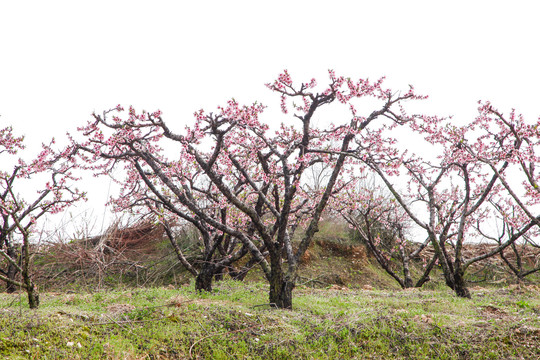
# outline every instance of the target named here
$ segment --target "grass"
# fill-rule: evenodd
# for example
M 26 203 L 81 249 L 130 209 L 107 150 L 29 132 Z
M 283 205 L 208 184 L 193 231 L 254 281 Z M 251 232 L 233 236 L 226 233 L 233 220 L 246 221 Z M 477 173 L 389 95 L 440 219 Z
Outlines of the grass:
M 540 289 L 534 285 L 518 287 L 485 276 L 485 269 L 470 280 L 492 279 L 497 281 L 471 283 L 473 300 L 458 299 L 445 285 L 440 269 L 434 269 L 431 280 L 420 290 L 402 290 L 369 256 L 364 247 L 350 240 L 348 228 L 330 222 L 324 226 L 308 251 L 294 295 L 294 310 L 276 310 L 267 305 L 268 288 L 261 270 L 256 268 L 249 273 L 244 283 L 229 281 L 215 282 L 213 293 L 197 294 L 192 283 L 185 285 L 191 278 L 165 248 L 133 260 L 139 267 L 107 269 L 97 277 L 93 268 L 73 267 L 73 259 L 44 258 L 36 282 L 42 286 L 57 291 L 41 293 L 41 309 L 29 312 L 25 294 L 0 294 L 0 358 L 17 359 L 386 359 L 540 359 Z M 538 284 L 540 274 L 535 274 L 526 283 Z
M 267 287 L 262 283 L 240 283 L 232 281 L 217 282 L 213 293 L 200 295 L 193 291 L 193 286 L 121 289 L 88 293 L 42 293 L 42 306 L 36 311 L 28 311 L 24 295 L 0 294 L 0 357 L 8 359 L 279 359 L 376 359 L 397 358 L 430 359 L 535 359 L 540 357 L 540 292 L 534 287 L 473 290 L 473 300 L 459 299 L 446 290 L 375 291 L 318 289 L 299 287 L 294 291 L 294 310 L 274 310 L 267 305 Z

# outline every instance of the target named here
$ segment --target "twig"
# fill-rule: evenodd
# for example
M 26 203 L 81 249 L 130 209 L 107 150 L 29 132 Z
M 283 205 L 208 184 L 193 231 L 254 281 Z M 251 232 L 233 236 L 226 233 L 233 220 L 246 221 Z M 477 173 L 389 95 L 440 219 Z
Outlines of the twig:
M 121 322 L 116 321 L 115 319 L 110 316 L 106 316 L 108 315 L 105 316 L 117 325 L 123 329 L 128 331 L 128 333 L 131 333 L 132 331 L 132 329 L 128 329 L 124 326 L 123 326 Z M 128 320 L 123 323 L 131 323 L 134 321 L 130 320 Z
M 201 329 L 202 329 L 207 333 L 205 334 L 209 334 L 209 333 L 203 326 L 199 321 L 199 320 L 196 319 L 197 323 L 200 325 Z

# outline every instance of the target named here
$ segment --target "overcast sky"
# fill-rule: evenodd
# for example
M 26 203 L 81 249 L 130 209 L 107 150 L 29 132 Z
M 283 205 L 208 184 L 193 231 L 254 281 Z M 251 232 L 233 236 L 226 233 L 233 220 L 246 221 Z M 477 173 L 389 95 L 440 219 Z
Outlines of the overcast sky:
M 299 81 L 315 77 L 323 84 L 329 67 L 341 75 L 374 79 L 387 76 L 387 84 L 396 89 L 405 89 L 412 83 L 419 92 L 431 96 L 423 105 L 426 113 L 455 116 L 456 121 L 466 122 L 475 117 L 477 100 L 490 100 L 505 113 L 513 106 L 532 120 L 540 116 L 540 60 L 539 55 L 540 23 L 536 1 L 292 1 L 113 1 L 0 1 L 0 126 L 13 125 L 17 133 L 26 135 L 28 145 L 45 142 L 53 136 L 59 139 L 87 121 L 93 111 L 101 111 L 119 104 L 149 110 L 161 109 L 167 122 L 180 126 L 191 122 L 193 112 L 201 108 L 212 109 L 232 97 L 244 103 L 259 101 L 270 106 L 278 106 L 278 100 L 263 86 L 285 68 Z M 102 187 L 92 198 L 93 204 L 105 202 L 106 195 Z

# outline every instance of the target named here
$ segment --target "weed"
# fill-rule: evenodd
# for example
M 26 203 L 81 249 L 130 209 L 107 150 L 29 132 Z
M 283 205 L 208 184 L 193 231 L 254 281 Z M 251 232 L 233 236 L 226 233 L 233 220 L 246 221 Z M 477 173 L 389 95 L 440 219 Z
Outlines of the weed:
M 523 309 L 527 309 L 531 307 L 527 301 L 523 300 L 520 300 L 516 302 L 516 304 L 519 308 Z

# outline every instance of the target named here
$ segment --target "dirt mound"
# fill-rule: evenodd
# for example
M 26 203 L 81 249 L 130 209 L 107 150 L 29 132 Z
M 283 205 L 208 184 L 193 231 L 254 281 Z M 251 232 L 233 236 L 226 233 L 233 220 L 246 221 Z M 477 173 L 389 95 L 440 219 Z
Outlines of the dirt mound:
M 352 259 L 358 261 L 367 261 L 367 253 L 365 247 L 360 245 L 354 245 L 342 244 L 330 241 L 318 240 L 315 243 L 323 249 L 330 252 L 333 255 Z

